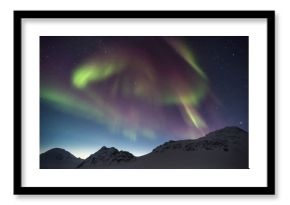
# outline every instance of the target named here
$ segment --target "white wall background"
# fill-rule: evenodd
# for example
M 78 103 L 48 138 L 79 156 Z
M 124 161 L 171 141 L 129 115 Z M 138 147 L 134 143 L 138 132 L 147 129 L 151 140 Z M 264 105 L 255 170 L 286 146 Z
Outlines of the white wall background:
M 1 141 L 0 154 L 1 159 L 0 168 L 0 204 L 56 204 L 69 205 L 78 204 L 124 204 L 128 205 L 133 204 L 164 204 L 168 205 L 173 204 L 214 204 L 218 205 L 237 204 L 289 204 L 290 200 L 289 188 L 290 178 L 290 160 L 289 162 L 290 151 L 289 147 L 290 141 L 290 135 L 287 131 L 289 122 L 288 117 L 290 113 L 290 79 L 290 64 L 288 59 L 290 42 L 290 16 L 289 7 L 286 1 L 280 1 L 266 0 L 262 1 L 246 0 L 235 1 L 229 0 L 214 0 L 190 1 L 180 0 L 176 1 L 168 0 L 148 0 L 144 1 L 128 0 L 108 0 L 104 1 L 88 0 L 84 1 L 74 0 L 67 1 L 55 0 L 40 1 L 34 0 L 16 0 L 4 1 L 0 2 L 0 66 L 0 103 L 0 125 L 1 133 L 0 137 Z M 277 127 L 276 136 L 276 196 L 14 196 L 13 193 L 13 10 L 56 10 L 61 10 L 171 10 L 269 10 L 276 10 L 276 82 L 276 129 Z

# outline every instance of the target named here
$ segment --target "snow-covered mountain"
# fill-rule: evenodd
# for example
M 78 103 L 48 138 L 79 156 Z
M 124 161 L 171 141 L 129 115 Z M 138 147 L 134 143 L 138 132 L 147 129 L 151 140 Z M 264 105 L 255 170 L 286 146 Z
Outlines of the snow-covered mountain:
M 131 164 L 130 168 L 177 168 L 218 169 L 236 168 L 241 169 L 249 168 L 248 159 L 248 133 L 237 127 L 225 127 L 227 128 L 212 132 L 201 138 L 193 140 L 189 140 L 169 141 L 157 147 L 150 153 L 139 158 L 136 162 Z
M 130 161 L 135 159 L 135 156 L 130 153 L 126 151 L 120 151 L 113 147 L 109 148 L 108 148 L 104 146 L 102 148 L 95 153 L 91 155 L 86 159 L 79 165 L 78 164 L 77 168 L 95 168 L 112 166 L 117 165 L 124 163 L 128 163 Z
M 95 153 L 91 155 L 86 159 L 82 161 L 77 165 L 71 167 L 71 168 L 102 169 L 245 169 L 249 168 L 248 150 L 248 133 L 245 131 L 237 127 L 227 127 L 210 133 L 205 136 L 198 139 L 189 140 L 169 141 L 157 147 L 151 152 L 143 156 L 137 157 L 126 151 L 120 151 L 113 147 L 111 148 L 103 147 Z M 49 161 L 51 167 L 53 163 L 58 163 L 56 167 L 60 167 L 61 161 L 57 160 Z M 67 164 L 67 159 L 62 161 Z M 54 154 L 54 159 L 57 157 Z
M 41 154 L 40 157 L 40 168 L 43 169 L 69 169 L 76 168 L 76 166 L 80 164 L 83 160 L 83 159 L 78 158 L 73 155 L 69 152 L 63 149 L 59 148 L 54 148 L 50 150 L 49 150 L 46 152 Z

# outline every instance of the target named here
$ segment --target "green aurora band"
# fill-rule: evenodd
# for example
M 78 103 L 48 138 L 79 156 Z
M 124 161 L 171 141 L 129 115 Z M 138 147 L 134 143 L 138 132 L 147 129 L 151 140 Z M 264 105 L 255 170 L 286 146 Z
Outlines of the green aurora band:
M 111 63 L 102 64 L 94 63 L 87 63 L 75 69 L 75 70 L 72 76 L 72 84 L 77 88 L 82 89 L 86 87 L 90 83 L 101 81 L 106 79 L 114 75 L 120 71 L 120 65 L 115 64 Z

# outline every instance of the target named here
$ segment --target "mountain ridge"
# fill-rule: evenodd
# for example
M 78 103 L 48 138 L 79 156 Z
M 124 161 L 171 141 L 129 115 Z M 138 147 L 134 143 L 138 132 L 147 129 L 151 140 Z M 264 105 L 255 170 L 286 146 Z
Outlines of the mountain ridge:
M 121 150 L 121 151 L 113 147 L 109 148 L 108 148 L 105 146 L 103 146 L 103 147 L 83 161 L 80 165 L 77 166 L 77 168 L 84 168 L 87 166 L 91 166 L 92 164 L 98 166 L 106 166 L 122 162 L 126 162 L 136 158 L 134 155 L 129 152 Z
M 231 126 L 211 132 L 197 139 L 170 140 L 156 147 L 150 152 L 144 155 L 137 157 L 127 151 L 119 150 L 114 147 L 107 148 L 109 147 L 104 146 L 74 167 L 72 168 L 87 169 L 92 169 L 96 168 L 107 169 L 127 169 L 134 168 L 139 169 L 180 168 L 248 168 L 248 133 L 244 130 L 238 127 Z

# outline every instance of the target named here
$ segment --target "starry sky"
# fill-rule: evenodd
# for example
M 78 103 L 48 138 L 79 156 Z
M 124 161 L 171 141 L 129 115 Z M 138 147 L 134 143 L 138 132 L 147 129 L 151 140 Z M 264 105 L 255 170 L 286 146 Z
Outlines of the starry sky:
M 102 146 L 106 146 L 128 151 L 137 156 L 148 153 L 157 146 L 169 140 L 195 139 L 203 136 L 207 133 L 228 126 L 238 126 L 248 131 L 248 36 L 182 36 L 178 37 L 164 36 L 40 36 L 40 153 L 55 147 L 64 148 L 76 156 L 84 158 L 95 152 Z

